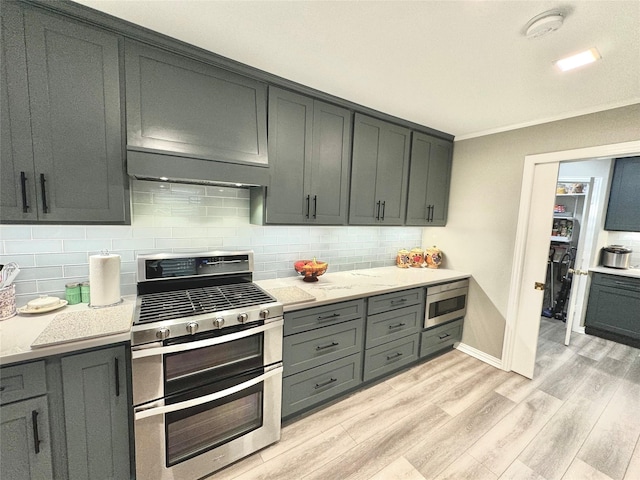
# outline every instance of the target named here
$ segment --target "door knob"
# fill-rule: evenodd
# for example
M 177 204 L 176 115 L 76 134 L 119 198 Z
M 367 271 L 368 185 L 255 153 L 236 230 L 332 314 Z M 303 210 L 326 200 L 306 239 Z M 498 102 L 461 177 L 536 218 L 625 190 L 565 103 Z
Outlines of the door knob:
M 544 291 L 545 287 L 545 284 L 540 282 L 535 282 L 535 284 L 534 288 L 537 290 Z
M 568 269 L 568 273 L 569 273 L 576 275 L 588 275 L 588 271 L 581 270 L 577 269 L 570 269 L 572 268 Z

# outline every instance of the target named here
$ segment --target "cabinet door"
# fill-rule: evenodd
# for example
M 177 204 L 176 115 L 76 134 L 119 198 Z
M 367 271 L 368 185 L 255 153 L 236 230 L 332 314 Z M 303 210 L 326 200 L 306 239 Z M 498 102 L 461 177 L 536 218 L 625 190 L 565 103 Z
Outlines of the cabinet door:
M 621 283 L 628 283 L 627 287 L 623 288 L 619 286 L 598 284 L 593 281 L 590 289 L 584 326 L 595 328 L 627 337 L 640 339 L 640 324 L 638 320 L 638 311 L 640 311 L 640 282 L 635 284 L 621 281 Z
M 267 223 L 302 223 L 309 218 L 310 199 L 305 197 L 304 192 L 309 190 L 311 176 L 308 170 L 308 164 L 312 151 L 313 99 L 290 92 L 271 87 L 269 91 L 269 153 L 271 177 L 267 195 Z
M 125 361 L 125 346 L 116 347 L 63 357 L 61 362 L 63 381 L 65 422 L 67 441 L 67 454 L 70 480 L 83 480 L 108 478 L 121 479 L 130 478 L 129 441 L 129 416 Z
M 48 413 L 47 396 L 43 396 L 2 406 L 2 413 L 0 423 L 0 468 L 3 479 L 20 480 L 44 480 L 53 478 Z
M 405 215 L 409 152 L 410 130 L 362 115 L 356 114 L 354 124 L 354 132 L 349 220 L 349 224 L 373 225 L 380 224 L 397 225 L 402 224 Z
M 452 148 L 452 143 L 414 131 L 412 142 L 406 222 L 407 225 L 442 226 L 446 225 L 451 170 Z
M 605 230 L 640 232 L 640 190 L 637 185 L 640 185 L 640 157 L 631 157 L 629 158 L 616 159 L 610 193 L 605 225 Z
M 1 132 L 0 143 L 0 172 L 0 221 L 33 221 L 37 219 L 35 186 L 33 164 L 33 154 L 31 144 L 31 128 L 29 112 L 26 58 L 22 12 L 14 2 L 4 2 L 0 11 L 1 28 L 0 33 L 0 105 L 1 113 L 0 128 Z
M 26 44 L 34 158 L 37 187 L 39 220 L 111 223 L 123 223 L 128 221 L 128 182 L 125 176 L 121 132 L 121 109 L 119 51 L 119 36 L 66 19 L 29 9 L 25 11 Z
M 235 74 L 203 62 L 131 41 L 126 41 L 127 148 L 210 160 L 267 165 L 266 86 L 250 78 Z
M 311 220 L 316 223 L 327 225 L 346 225 L 347 216 L 351 137 L 351 114 L 348 110 L 318 101 L 314 101 L 313 144 L 311 160 L 311 186 L 307 192 L 311 206 Z

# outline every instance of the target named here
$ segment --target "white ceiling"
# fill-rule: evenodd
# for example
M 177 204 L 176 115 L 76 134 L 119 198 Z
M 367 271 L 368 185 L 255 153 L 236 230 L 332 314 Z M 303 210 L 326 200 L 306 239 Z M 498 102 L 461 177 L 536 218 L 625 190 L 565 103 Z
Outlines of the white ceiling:
M 578 115 L 640 102 L 640 0 L 572 0 L 565 2 L 528 0 L 408 1 L 313 1 L 309 0 L 261 1 L 183 0 L 179 1 L 99 0 L 77 0 L 83 4 L 260 69 L 374 109 L 465 138 Z M 537 14 L 559 7 L 566 12 L 563 28 L 543 38 L 529 39 L 523 35 L 526 23 Z M 596 46 L 603 59 L 592 65 L 563 74 L 554 69 L 553 60 Z

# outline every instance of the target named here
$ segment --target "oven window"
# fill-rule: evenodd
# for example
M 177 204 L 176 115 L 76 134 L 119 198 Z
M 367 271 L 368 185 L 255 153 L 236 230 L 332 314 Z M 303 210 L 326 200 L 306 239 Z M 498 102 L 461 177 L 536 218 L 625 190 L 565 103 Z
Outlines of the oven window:
M 262 367 L 264 355 L 263 356 L 264 332 L 255 335 L 216 345 L 190 350 L 165 355 L 165 391 L 167 395 L 198 387 L 251 370 Z
M 218 400 L 176 412 L 166 414 L 165 422 L 166 428 L 166 449 L 167 467 L 171 466 L 215 448 L 261 427 L 263 423 L 263 413 L 264 381 L 256 385 Z
M 434 302 L 429 305 L 429 318 L 434 318 L 453 312 L 465 309 L 466 295 L 461 295 L 459 296 Z

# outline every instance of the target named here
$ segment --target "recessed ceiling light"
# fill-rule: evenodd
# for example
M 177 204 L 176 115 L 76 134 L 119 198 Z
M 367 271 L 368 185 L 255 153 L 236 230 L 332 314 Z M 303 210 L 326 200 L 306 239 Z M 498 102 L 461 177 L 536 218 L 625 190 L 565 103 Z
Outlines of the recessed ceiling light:
M 559 69 L 564 72 L 596 61 L 602 58 L 601 56 L 595 47 L 588 50 L 554 62 Z

